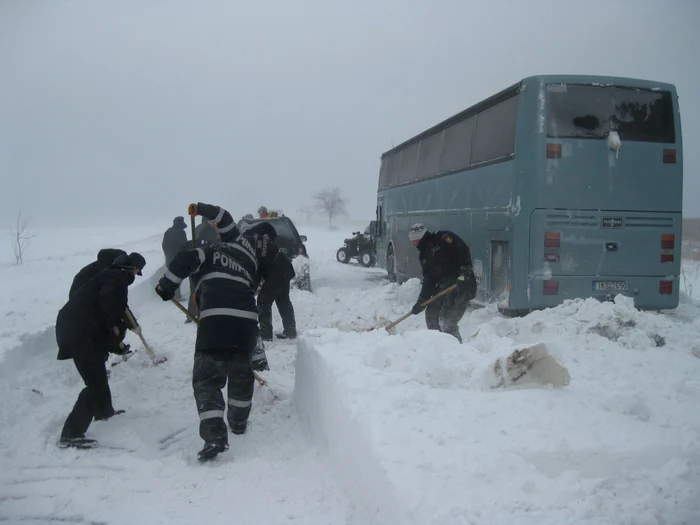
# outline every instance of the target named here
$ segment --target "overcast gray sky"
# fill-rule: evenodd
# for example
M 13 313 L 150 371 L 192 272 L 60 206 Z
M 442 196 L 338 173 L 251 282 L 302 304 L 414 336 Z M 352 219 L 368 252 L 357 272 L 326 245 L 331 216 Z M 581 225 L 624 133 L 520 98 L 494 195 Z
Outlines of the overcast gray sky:
M 3 216 L 21 209 L 36 217 L 145 217 L 183 215 L 190 200 L 222 204 L 238 216 L 264 205 L 293 213 L 320 187 L 341 187 L 349 200 L 351 217 L 371 219 L 374 213 L 379 157 L 383 151 L 526 76 L 543 73 L 583 73 L 637 77 L 675 83 L 679 92 L 685 139 L 685 215 L 700 216 L 700 94 L 700 2 L 696 0 L 476 1 L 321 0 L 279 1 L 164 1 L 0 0 L 0 158 Z

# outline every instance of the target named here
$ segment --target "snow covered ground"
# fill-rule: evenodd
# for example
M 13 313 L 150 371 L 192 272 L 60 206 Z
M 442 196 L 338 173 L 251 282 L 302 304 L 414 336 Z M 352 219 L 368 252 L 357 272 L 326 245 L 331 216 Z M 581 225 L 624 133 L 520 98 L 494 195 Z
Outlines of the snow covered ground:
M 151 292 L 162 262 L 159 225 L 146 224 L 131 226 L 81 226 L 40 229 L 26 265 L 16 268 L 0 250 L 0 455 L 0 522 L 21 523 L 189 524 L 193 523 L 310 524 L 418 523 L 465 524 L 700 524 L 700 302 L 686 296 L 674 312 L 636 312 L 627 299 L 611 303 L 579 301 L 517 319 L 504 318 L 492 307 L 471 309 L 461 323 L 464 346 L 443 334 L 425 332 L 423 316 L 408 318 L 392 336 L 383 330 L 362 332 L 404 315 L 416 299 L 419 283 L 414 280 L 399 286 L 386 282 L 383 271 L 335 263 L 335 252 L 353 227 L 335 231 L 299 226 L 308 237 L 313 293 L 292 291 L 301 337 L 297 343 L 278 341 L 268 347 L 269 387 L 257 388 L 248 434 L 230 439 L 231 449 L 210 465 L 197 464 L 196 453 L 201 447 L 190 381 L 195 330 L 171 304 L 164 303 Z M 62 424 L 82 385 L 71 362 L 56 362 L 53 323 L 75 273 L 106 245 L 139 251 L 149 260 L 143 276 L 132 286 L 130 302 L 155 353 L 169 357 L 165 364 L 153 368 L 141 349 L 131 360 L 112 368 L 111 383 L 115 407 L 128 411 L 112 421 L 93 423 L 88 433 L 102 444 L 92 451 L 62 451 L 55 447 Z M 517 345 L 543 342 L 551 355 L 530 383 L 493 390 L 492 364 Z M 697 268 L 685 265 L 685 285 L 700 291 Z M 568 369 L 570 383 L 557 382 L 556 362 Z M 130 333 L 127 341 L 140 350 L 140 341 Z M 275 312 L 275 328 L 282 328 Z

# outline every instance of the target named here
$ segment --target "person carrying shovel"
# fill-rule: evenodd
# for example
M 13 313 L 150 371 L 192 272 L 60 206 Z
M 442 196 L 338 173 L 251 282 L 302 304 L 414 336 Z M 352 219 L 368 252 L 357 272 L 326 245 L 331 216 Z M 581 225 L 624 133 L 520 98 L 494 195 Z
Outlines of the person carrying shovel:
M 239 435 L 245 433 L 251 409 L 255 378 L 251 359 L 257 336 L 258 314 L 254 292 L 257 283 L 255 277 L 259 264 L 255 249 L 248 240 L 241 236 L 229 212 L 218 206 L 202 203 L 191 203 L 187 213 L 192 217 L 199 215 L 215 223 L 222 241 L 186 251 L 180 251 L 171 262 L 156 288 L 156 293 L 165 301 L 170 301 L 183 280 L 193 276 L 194 291 L 199 313 L 192 380 L 193 392 L 200 421 L 199 432 L 205 443 L 198 455 L 199 461 L 209 461 L 228 448 L 228 432 L 224 415 L 228 404 L 227 419 L 232 433 Z M 227 398 L 222 397 L 222 390 L 228 383 Z
M 409 231 L 409 238 L 418 251 L 423 274 L 423 283 L 418 299 L 410 313 L 417 315 L 425 309 L 426 325 L 429 330 L 439 330 L 453 336 L 462 342 L 458 324 L 463 316 L 470 301 L 476 296 L 477 284 L 473 271 L 470 250 L 466 243 L 454 233 L 449 231 L 428 232 L 423 224 L 414 224 Z M 423 303 L 456 283 L 456 289 L 424 307 Z

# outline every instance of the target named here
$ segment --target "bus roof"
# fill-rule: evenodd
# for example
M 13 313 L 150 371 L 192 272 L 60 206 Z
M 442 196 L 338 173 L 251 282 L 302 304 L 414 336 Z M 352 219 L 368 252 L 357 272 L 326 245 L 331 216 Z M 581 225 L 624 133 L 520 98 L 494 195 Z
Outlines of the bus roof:
M 381 159 L 423 139 L 494 105 L 514 95 L 522 89 L 540 84 L 559 83 L 613 85 L 643 89 L 659 89 L 676 93 L 675 85 L 669 83 L 622 77 L 587 75 L 539 75 L 524 78 L 519 82 L 481 101 L 394 147 L 381 155 Z

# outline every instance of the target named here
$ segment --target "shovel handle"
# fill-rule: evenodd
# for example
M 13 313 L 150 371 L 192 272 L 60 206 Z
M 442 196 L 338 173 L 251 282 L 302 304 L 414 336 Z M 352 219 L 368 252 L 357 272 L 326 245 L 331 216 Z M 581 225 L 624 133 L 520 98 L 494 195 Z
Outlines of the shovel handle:
M 199 322 L 198 319 L 194 316 L 178 301 L 174 298 L 170 299 L 170 301 L 174 304 L 192 321 L 196 324 L 200 323 Z
M 140 330 L 138 335 L 147 353 L 151 359 L 154 365 L 158 363 L 154 353 L 146 341 Z M 139 326 L 136 321 L 131 310 L 127 307 L 125 313 L 128 320 L 134 328 Z
M 195 215 L 190 214 L 191 228 L 191 236 L 192 250 L 196 249 L 196 244 L 195 221 Z M 194 288 L 192 278 L 190 277 L 189 281 L 191 289 L 190 293 L 191 293 L 192 302 L 196 307 L 196 302 Z M 190 213 L 190 208 L 193 206 L 192 203 L 188 209 L 188 213 Z M 194 211 L 196 212 L 196 207 Z
M 425 308 L 430 304 L 435 301 L 439 298 L 449 293 L 457 288 L 457 284 L 456 283 L 443 290 L 421 304 L 421 307 Z M 413 315 L 411 311 L 401 317 L 395 321 L 386 326 L 385 329 L 388 331 L 409 317 Z
M 199 320 L 190 313 L 180 302 L 173 298 L 170 300 L 192 321 L 197 325 L 199 324 Z M 266 386 L 267 382 L 260 376 L 254 370 L 254 376 L 256 381 L 262 386 Z

